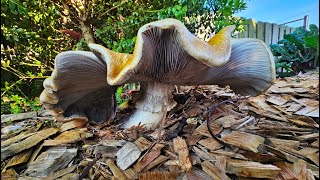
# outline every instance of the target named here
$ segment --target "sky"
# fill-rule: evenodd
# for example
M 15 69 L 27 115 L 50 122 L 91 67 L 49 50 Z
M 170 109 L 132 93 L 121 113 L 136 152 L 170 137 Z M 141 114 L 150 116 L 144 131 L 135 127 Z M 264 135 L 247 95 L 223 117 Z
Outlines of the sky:
M 280 24 L 285 23 L 294 20 L 303 18 L 305 15 L 309 15 L 308 24 L 316 24 L 319 28 L 319 0 L 246 0 L 247 5 L 247 9 L 237 13 L 235 16 L 249 18 L 253 18 L 256 22 L 259 21 Z M 296 27 L 303 26 L 303 21 L 297 21 L 299 22 L 294 22 L 286 25 L 290 27 Z

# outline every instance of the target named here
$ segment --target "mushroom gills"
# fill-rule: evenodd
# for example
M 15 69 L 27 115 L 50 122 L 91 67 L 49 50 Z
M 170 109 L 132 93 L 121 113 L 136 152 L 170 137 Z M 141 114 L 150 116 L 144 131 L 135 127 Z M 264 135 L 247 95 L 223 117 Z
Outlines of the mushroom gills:
M 100 123 L 109 120 L 114 117 L 116 103 L 115 102 L 114 94 L 116 87 L 108 85 L 106 81 L 106 75 L 107 67 L 105 62 L 97 58 L 92 52 L 80 51 L 66 51 L 57 55 L 55 59 L 55 68 L 50 77 L 45 80 L 43 84 L 45 89 L 43 91 L 40 96 L 40 101 L 52 114 L 58 121 L 70 121 L 74 119 L 83 119 Z
M 243 95 L 248 95 L 255 96 L 260 94 L 267 90 L 273 83 L 276 77 L 275 70 L 274 58 L 271 52 L 264 42 L 258 39 L 244 38 L 242 39 L 232 39 L 232 45 L 231 56 L 229 60 L 225 65 L 221 66 L 214 67 L 206 69 L 203 73 L 203 77 L 199 79 L 198 84 L 207 85 L 214 84 L 218 85 L 223 86 L 229 85 L 236 93 Z

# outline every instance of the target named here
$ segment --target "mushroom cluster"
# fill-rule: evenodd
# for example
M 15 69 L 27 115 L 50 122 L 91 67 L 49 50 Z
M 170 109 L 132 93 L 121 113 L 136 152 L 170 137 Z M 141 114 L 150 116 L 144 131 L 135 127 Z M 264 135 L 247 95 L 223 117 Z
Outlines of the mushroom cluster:
M 266 44 L 260 40 L 247 38 L 239 39 L 231 39 L 231 34 L 235 27 L 231 26 L 226 27 L 206 42 L 198 38 L 188 31 L 184 24 L 174 19 L 164 19 L 146 24 L 139 29 L 133 54 L 126 54 L 115 52 L 97 44 L 88 44 L 92 52 L 76 51 L 63 52 L 56 57 L 54 73 L 44 83 L 45 89 L 39 98 L 46 108 L 52 111 L 54 116 L 61 120 L 70 120 L 76 118 L 83 118 L 97 122 L 104 122 L 112 118 L 115 112 L 114 91 L 117 86 L 127 83 L 140 82 L 141 88 L 139 101 L 135 104 L 136 110 L 125 121 L 122 127 L 127 128 L 143 123 L 147 128 L 155 128 L 166 115 L 166 112 L 173 108 L 176 104 L 172 98 L 172 90 L 175 85 L 229 85 L 236 93 L 255 96 L 263 92 L 271 86 L 275 78 L 275 69 L 273 56 Z

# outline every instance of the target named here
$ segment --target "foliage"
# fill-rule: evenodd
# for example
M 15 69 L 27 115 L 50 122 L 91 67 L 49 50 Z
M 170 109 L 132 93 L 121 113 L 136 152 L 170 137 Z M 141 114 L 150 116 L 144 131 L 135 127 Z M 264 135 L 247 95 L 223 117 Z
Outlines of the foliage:
M 122 92 L 123 94 L 123 89 L 120 85 L 120 87 L 118 87 L 116 91 L 116 96 L 115 94 L 116 98 L 117 104 L 119 104 L 123 103 Z
M 319 43 L 318 45 L 319 37 L 319 28 L 315 25 L 311 24 L 309 27 L 310 30 L 306 30 L 301 27 L 296 29 L 292 34 L 288 34 L 284 35 L 284 39 L 280 41 L 276 44 L 271 45 L 271 50 L 273 55 L 277 57 L 276 68 L 281 68 L 285 69 L 288 75 L 292 75 L 293 72 L 296 73 L 317 67 L 319 60 L 318 55 L 319 57 Z
M 232 15 L 247 8 L 246 4 L 244 0 L 209 0 L 207 1 L 191 1 L 190 8 L 191 12 L 187 13 L 188 19 L 187 28 L 192 32 L 198 33 L 203 34 L 201 33 L 206 33 L 204 39 L 206 39 L 213 33 L 217 33 L 222 28 L 229 25 L 235 25 L 236 27 L 235 31 L 241 32 L 244 31 L 244 24 L 246 23 L 244 19 Z M 198 8 L 203 7 L 205 8 Z
M 41 107 L 36 98 L 42 92 L 42 83 L 43 79 L 49 76 L 52 70 L 54 57 L 60 52 L 72 48 L 75 43 L 66 35 L 59 32 L 61 26 L 59 21 L 60 17 L 59 9 L 53 1 L 42 1 L 30 0 L 26 1 L 20 0 L 1 0 L 1 76 L 1 88 L 2 92 L 1 97 L 2 104 L 1 113 L 16 112 L 20 112 L 26 110 L 34 109 L 34 106 Z
M 114 51 L 126 53 L 132 53 L 138 29 L 143 25 L 152 21 L 165 18 L 175 18 L 184 22 L 191 32 L 198 33 L 202 33 L 201 27 L 207 28 L 209 33 L 216 32 L 224 26 L 235 24 L 241 32 L 241 19 L 231 16 L 235 13 L 246 8 L 246 3 L 242 0 L 183 0 L 161 1 L 142 0 L 140 1 L 118 0 L 62 0 L 54 1 L 44 0 L 40 1 L 32 0 L 1 0 L 1 70 L 1 88 L 3 92 L 1 96 L 2 106 L 1 113 L 16 112 L 39 108 L 39 103 L 37 98 L 43 89 L 42 84 L 43 80 L 50 75 L 53 69 L 54 61 L 54 57 L 60 52 L 73 49 L 88 50 L 87 42 L 91 34 L 95 43 L 101 44 Z M 84 29 L 89 27 L 89 31 Z M 20 105 L 20 109 L 16 107 Z

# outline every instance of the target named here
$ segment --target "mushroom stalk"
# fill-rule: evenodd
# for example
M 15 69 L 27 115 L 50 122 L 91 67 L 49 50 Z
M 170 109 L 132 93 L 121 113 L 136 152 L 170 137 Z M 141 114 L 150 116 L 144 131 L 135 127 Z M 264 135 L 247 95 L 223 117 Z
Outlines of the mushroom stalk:
M 171 110 L 176 104 L 172 98 L 172 94 L 173 86 L 169 84 L 162 83 L 156 82 L 150 82 L 148 83 L 141 84 L 141 89 L 139 101 L 135 104 L 136 109 L 134 113 L 130 116 L 122 126 L 124 128 L 129 128 L 140 124 L 144 124 L 146 128 L 154 129 L 165 117 L 167 112 Z

